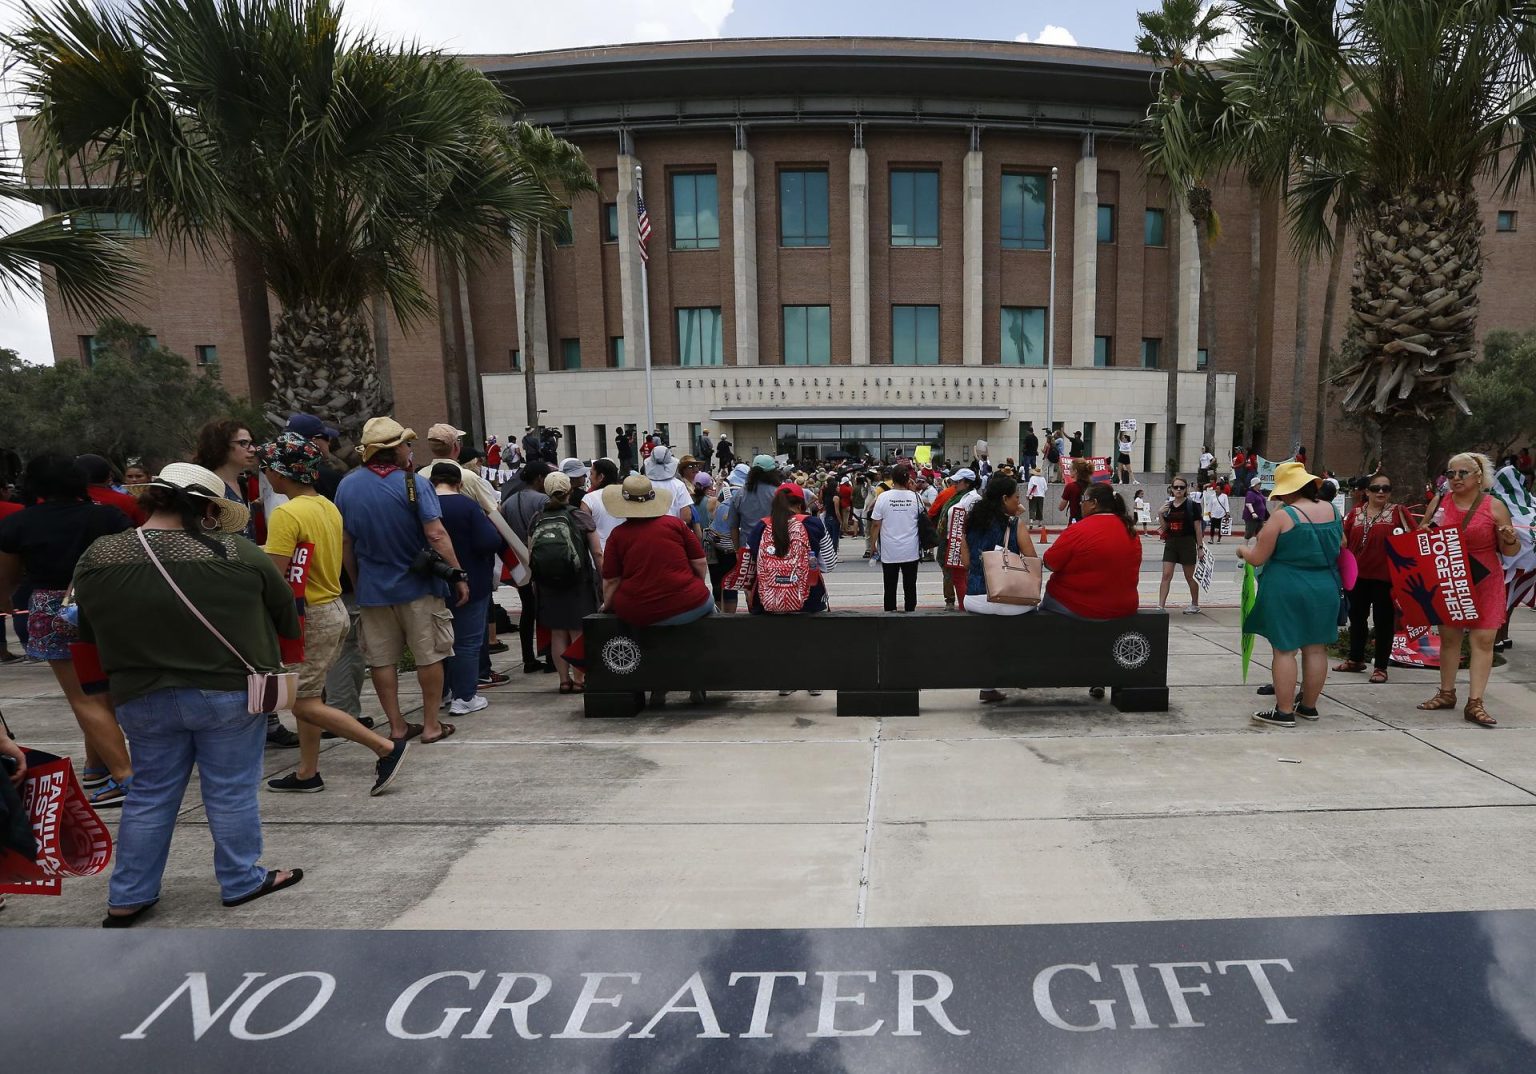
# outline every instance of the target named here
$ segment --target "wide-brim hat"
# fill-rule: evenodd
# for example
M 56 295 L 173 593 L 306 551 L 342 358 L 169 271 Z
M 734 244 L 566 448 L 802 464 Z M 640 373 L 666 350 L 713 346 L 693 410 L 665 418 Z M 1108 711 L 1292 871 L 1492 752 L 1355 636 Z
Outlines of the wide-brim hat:
M 669 448 L 663 445 L 654 448 L 644 464 L 644 473 L 646 477 L 654 481 L 662 481 L 669 480 L 676 476 L 678 465 L 678 461 L 672 454 Z
M 215 506 L 218 511 L 220 532 L 239 533 L 249 524 L 250 512 L 246 505 L 226 498 L 225 483 L 217 474 L 197 464 L 177 462 L 166 465 L 151 483 L 172 487 Z
M 403 427 L 393 418 L 381 416 L 369 419 L 363 429 L 361 443 L 361 452 L 365 462 L 371 459 L 378 451 L 417 440 L 417 436 L 414 430 Z
M 732 470 L 727 478 L 727 483 L 734 488 L 739 488 L 744 487 L 747 481 L 750 471 L 749 465 L 745 463 L 738 463 Z
M 1273 485 L 1269 498 L 1278 498 L 1293 494 L 1311 484 L 1320 483 L 1322 479 L 1306 470 L 1305 464 L 1294 461 L 1288 461 L 1277 466 L 1274 472 Z
M 628 519 L 644 519 L 655 518 L 667 513 L 671 506 L 670 497 L 657 490 L 650 478 L 639 475 L 630 475 L 619 485 L 609 485 L 602 490 L 603 505 L 612 516 Z

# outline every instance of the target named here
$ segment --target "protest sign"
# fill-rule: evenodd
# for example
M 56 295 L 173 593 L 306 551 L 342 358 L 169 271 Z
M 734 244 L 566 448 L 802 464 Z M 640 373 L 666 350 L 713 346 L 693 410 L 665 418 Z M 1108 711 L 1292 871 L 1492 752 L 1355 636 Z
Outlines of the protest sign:
M 1478 619 L 1478 612 L 1474 598 L 1474 579 L 1459 529 L 1450 528 L 1397 534 L 1388 537 L 1388 560 L 1391 572 L 1394 596 L 1402 613 L 1401 623 L 1408 626 L 1456 625 Z

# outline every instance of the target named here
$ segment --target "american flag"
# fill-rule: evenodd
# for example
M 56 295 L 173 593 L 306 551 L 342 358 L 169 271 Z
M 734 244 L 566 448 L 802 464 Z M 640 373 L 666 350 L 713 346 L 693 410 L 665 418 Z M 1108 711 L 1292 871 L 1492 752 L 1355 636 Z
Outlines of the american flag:
M 639 251 L 643 262 L 648 262 L 647 244 L 652 230 L 642 193 L 637 190 L 636 194 L 637 204 L 637 222 L 639 246 Z

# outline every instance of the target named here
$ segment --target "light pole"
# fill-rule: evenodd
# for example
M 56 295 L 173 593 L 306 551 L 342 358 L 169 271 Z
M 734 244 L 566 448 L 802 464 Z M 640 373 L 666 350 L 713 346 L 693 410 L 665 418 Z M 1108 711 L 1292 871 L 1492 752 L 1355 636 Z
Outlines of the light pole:
M 646 256 L 642 256 L 641 271 L 642 295 L 642 347 L 644 354 L 644 374 L 646 394 L 646 431 L 655 432 L 654 401 L 652 375 L 650 318 L 648 295 L 648 266 Z M 642 166 L 638 163 L 634 165 L 635 187 L 637 204 L 632 207 L 630 227 L 635 228 L 637 251 L 641 240 L 638 229 L 639 221 L 638 199 L 643 199 L 642 184 Z
M 1051 186 L 1049 273 L 1046 336 L 1047 368 L 1046 380 L 1047 398 L 1047 437 L 1052 436 L 1054 429 L 1054 335 L 1056 292 L 1056 269 L 1057 247 L 1056 241 L 1058 168 L 1053 166 L 1050 174 Z

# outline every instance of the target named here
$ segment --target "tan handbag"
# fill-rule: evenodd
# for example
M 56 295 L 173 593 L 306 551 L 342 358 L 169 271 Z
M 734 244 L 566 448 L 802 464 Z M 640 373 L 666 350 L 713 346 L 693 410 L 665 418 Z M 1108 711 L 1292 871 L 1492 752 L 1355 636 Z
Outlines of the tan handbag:
M 1042 566 L 1040 558 L 1024 556 L 1001 547 L 981 553 L 987 602 L 1014 605 L 1037 606 L 1041 602 L 1042 584 Z
M 196 607 L 171 577 L 150 547 L 142 529 L 135 531 L 146 554 L 168 584 L 188 609 L 247 669 L 248 711 L 253 714 L 267 714 L 291 709 L 297 698 L 298 674 L 294 672 L 258 672 Z

